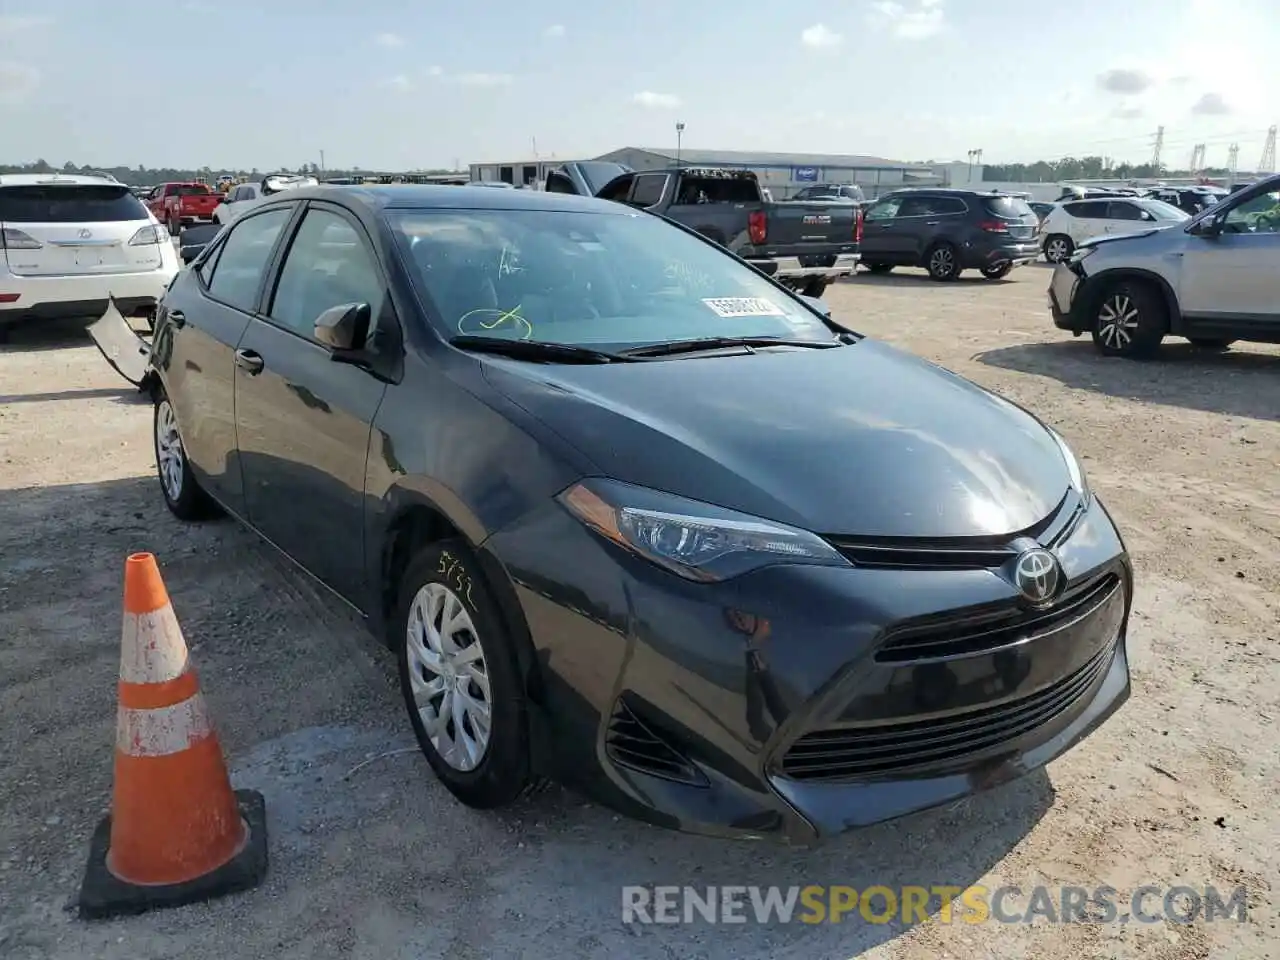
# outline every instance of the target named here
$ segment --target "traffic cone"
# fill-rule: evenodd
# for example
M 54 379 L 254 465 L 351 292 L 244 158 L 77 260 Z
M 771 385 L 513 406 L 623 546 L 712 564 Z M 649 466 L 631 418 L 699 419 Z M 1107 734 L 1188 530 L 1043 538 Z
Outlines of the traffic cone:
M 112 813 L 101 822 L 93 837 L 79 902 L 82 917 L 102 918 L 201 901 L 257 886 L 267 873 L 265 801 L 258 792 L 232 790 L 221 748 L 154 557 L 147 552 L 128 556 L 125 569 L 124 604 Z

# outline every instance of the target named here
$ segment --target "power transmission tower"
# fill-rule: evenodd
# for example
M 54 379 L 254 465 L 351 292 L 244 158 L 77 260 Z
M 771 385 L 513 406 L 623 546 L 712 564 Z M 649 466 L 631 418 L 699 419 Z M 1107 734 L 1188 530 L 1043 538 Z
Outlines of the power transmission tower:
M 1277 126 L 1272 124 L 1268 131 L 1261 159 L 1259 163 L 1257 172 L 1263 174 L 1275 173 L 1276 154 Z
M 1232 143 L 1229 148 L 1228 153 L 1228 167 L 1230 178 L 1230 185 L 1234 186 L 1236 182 L 1236 176 L 1238 168 L 1239 147 L 1239 143 Z
M 1205 167 L 1205 162 L 1206 144 L 1201 143 L 1194 146 L 1192 152 L 1189 170 L 1192 174 L 1197 174 Z
M 1159 126 L 1156 133 L 1152 158 L 1153 174 L 1157 176 L 1161 173 L 1161 156 L 1164 144 L 1164 133 L 1165 129 L 1163 126 Z

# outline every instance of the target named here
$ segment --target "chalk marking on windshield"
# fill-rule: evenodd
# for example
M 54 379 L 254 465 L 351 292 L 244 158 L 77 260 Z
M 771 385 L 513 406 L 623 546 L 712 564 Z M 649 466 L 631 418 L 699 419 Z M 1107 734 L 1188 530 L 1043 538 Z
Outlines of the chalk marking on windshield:
M 762 298 L 705 298 L 701 301 L 721 318 L 735 318 L 759 316 L 787 317 L 786 312 L 769 300 Z
M 481 315 L 493 318 L 476 320 L 477 325 L 486 331 L 498 329 L 505 324 L 512 323 L 518 329 L 523 328 L 524 332 L 518 339 L 531 339 L 533 332 L 533 325 L 521 313 L 524 304 L 520 304 L 508 311 L 494 308 L 481 308 L 469 311 L 460 317 L 457 326 L 459 333 L 464 334 L 468 333 L 465 327 L 469 319 Z

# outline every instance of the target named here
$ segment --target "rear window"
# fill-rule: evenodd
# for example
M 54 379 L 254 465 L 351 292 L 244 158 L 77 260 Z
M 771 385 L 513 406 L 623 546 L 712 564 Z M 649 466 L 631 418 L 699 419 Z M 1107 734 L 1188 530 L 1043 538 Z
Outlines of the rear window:
M 1034 216 L 1034 212 L 1025 199 L 1014 197 L 995 197 L 984 199 L 984 205 L 989 213 L 1003 219 L 1021 219 L 1028 216 Z
M 193 196 L 208 195 L 211 191 L 207 185 L 197 184 L 184 184 L 175 186 L 170 188 L 169 195 L 184 196 Z
M 90 185 L 49 185 L 0 187 L 0 221 L 12 223 L 48 223 L 113 222 L 147 220 L 148 215 L 143 205 L 126 186 Z
M 681 177 L 676 203 L 690 205 L 712 203 L 752 203 L 759 202 L 761 198 L 760 188 L 756 180 L 743 177 Z

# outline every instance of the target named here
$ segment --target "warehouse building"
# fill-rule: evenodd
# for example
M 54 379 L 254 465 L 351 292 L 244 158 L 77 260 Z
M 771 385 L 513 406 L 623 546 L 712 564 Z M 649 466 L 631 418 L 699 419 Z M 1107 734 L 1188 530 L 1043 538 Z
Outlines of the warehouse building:
M 752 170 L 775 199 L 786 199 L 804 187 L 816 183 L 858 184 L 869 198 L 891 190 L 911 186 L 926 186 L 940 183 L 940 179 L 928 165 L 907 163 L 872 156 L 691 149 L 662 148 L 623 147 L 595 159 L 627 164 L 637 170 L 649 170 L 680 166 L 711 166 Z
M 938 185 L 943 179 L 930 166 L 859 155 L 832 155 L 721 150 L 684 149 L 679 151 L 663 148 L 624 147 L 593 159 L 624 164 L 638 171 L 684 166 L 710 166 L 752 170 L 775 199 L 786 199 L 806 186 L 818 183 L 859 184 L 869 198 L 901 187 Z M 565 161 L 543 158 L 512 161 L 474 163 L 470 165 L 471 181 L 501 181 L 517 185 L 535 186 L 545 180 L 547 171 Z

